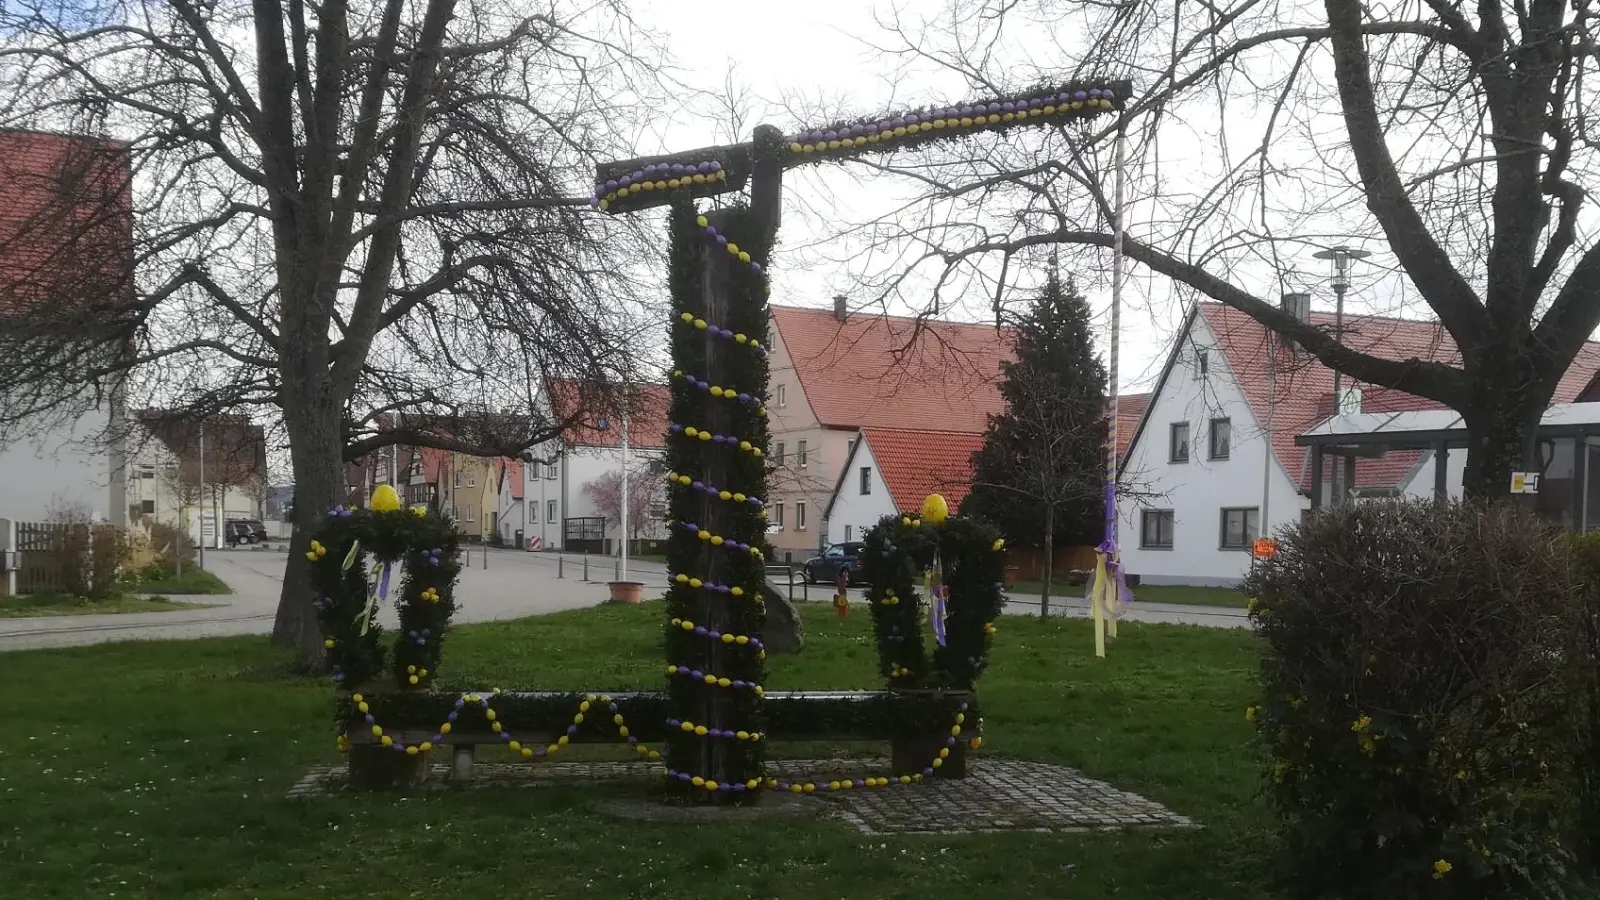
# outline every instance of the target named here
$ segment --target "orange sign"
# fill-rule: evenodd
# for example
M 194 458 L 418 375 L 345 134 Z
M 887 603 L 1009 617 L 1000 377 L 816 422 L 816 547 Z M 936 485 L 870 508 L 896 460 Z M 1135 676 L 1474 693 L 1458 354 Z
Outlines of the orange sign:
M 1266 559 L 1275 557 L 1277 552 L 1277 540 L 1270 538 L 1261 538 L 1254 541 L 1252 554 L 1256 558 Z

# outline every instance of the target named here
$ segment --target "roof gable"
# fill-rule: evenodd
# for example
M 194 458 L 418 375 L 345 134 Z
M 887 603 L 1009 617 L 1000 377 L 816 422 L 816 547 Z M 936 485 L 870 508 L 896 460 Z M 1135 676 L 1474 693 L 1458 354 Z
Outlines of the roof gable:
M 1257 422 L 1266 422 L 1271 407 L 1273 453 L 1291 481 L 1304 491 L 1310 487 L 1309 451 L 1294 444 L 1295 437 L 1332 414 L 1333 371 L 1306 353 L 1289 358 L 1280 338 L 1243 312 L 1220 303 L 1199 303 L 1174 345 L 1162 382 L 1179 354 L 1194 341 L 1195 318 L 1202 319 L 1213 343 L 1224 359 Z M 1448 331 L 1437 322 L 1346 314 L 1343 326 L 1344 342 L 1354 349 L 1387 359 L 1402 360 L 1412 358 L 1459 365 L 1460 354 Z M 1380 458 L 1357 460 L 1356 487 L 1371 489 L 1395 488 L 1407 479 L 1420 458 L 1416 451 L 1395 451 Z M 1585 343 L 1556 389 L 1552 402 L 1574 402 L 1600 372 L 1600 344 Z M 1398 391 L 1366 384 L 1344 376 L 1344 386 L 1361 389 L 1364 411 L 1391 411 L 1444 408 L 1439 402 Z M 1332 330 L 1336 320 L 1333 312 L 1313 311 L 1310 324 Z M 1269 379 L 1269 352 L 1276 342 L 1276 379 Z
M 973 470 L 972 455 L 983 446 L 983 434 L 879 428 L 867 428 L 861 430 L 881 477 L 897 509 L 908 511 L 920 509 L 924 499 L 931 493 L 942 493 L 951 509 L 956 509 L 970 490 Z
M 988 414 L 999 413 L 1005 405 L 997 389 L 1000 362 L 1012 358 L 1012 330 L 988 325 L 874 315 L 853 315 L 840 322 L 830 310 L 772 305 L 772 321 L 807 400 L 821 425 L 842 428 L 881 427 L 891 429 L 976 433 L 986 430 Z

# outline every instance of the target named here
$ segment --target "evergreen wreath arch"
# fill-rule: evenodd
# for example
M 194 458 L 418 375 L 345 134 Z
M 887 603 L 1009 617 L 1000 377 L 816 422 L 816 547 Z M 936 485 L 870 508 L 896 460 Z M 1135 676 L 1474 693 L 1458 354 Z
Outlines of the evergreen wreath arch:
M 862 561 L 882 674 L 892 689 L 925 688 L 971 690 L 987 665 L 997 617 L 1004 605 L 1005 544 L 996 527 L 969 517 L 907 513 L 883 517 L 866 535 Z M 924 642 L 923 628 L 942 616 L 942 642 L 936 637 L 931 653 Z M 936 560 L 942 573 L 943 604 L 927 594 Z M 924 506 L 942 509 L 942 500 Z
M 316 597 L 314 601 L 335 683 L 347 690 L 357 690 L 382 672 L 387 661 L 396 685 L 402 688 L 423 687 L 434 681 L 455 608 L 454 591 L 461 570 L 458 535 L 451 522 L 436 512 L 401 509 L 393 488 L 382 486 L 374 495 L 371 509 L 335 507 L 316 531 L 308 555 Z M 390 598 L 391 587 L 400 622 L 391 656 L 383 645 L 382 627 L 376 621 L 380 605 Z M 392 584 L 396 565 L 401 567 L 397 583 Z

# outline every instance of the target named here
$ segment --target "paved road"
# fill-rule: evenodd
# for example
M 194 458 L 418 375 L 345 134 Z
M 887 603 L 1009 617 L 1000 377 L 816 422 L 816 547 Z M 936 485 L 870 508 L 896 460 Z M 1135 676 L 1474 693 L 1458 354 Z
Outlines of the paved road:
M 286 554 L 273 550 L 208 551 L 205 565 L 233 588 L 232 595 L 194 599 L 214 606 L 168 613 L 0 619 L 0 651 L 80 645 L 123 640 L 185 638 L 270 632 L 281 589 Z M 605 582 L 614 579 L 615 560 L 590 558 L 586 582 L 582 555 L 489 550 L 471 548 L 458 588 L 458 622 L 476 622 L 502 620 L 596 605 L 608 599 Z M 1242 610 L 1138 603 L 1124 618 L 1129 621 L 1193 624 L 1215 627 L 1249 627 Z M 647 592 L 665 582 L 665 568 L 657 562 L 631 562 L 629 578 L 645 582 Z M 1007 605 L 1007 614 L 1037 614 L 1037 603 L 1019 599 Z M 811 586 L 805 595 L 814 602 L 826 602 L 832 590 L 826 586 Z M 1082 600 L 1067 601 L 1066 615 L 1084 618 L 1089 612 Z M 395 611 L 386 605 L 379 620 L 391 628 L 396 624 Z

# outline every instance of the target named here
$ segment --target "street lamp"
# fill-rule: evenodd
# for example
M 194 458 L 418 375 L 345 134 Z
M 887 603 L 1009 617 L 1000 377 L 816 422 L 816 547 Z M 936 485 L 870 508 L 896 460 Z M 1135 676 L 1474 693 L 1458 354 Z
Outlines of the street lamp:
M 1314 254 L 1315 258 L 1330 261 L 1330 284 L 1336 296 L 1336 304 L 1334 338 L 1342 343 L 1345 296 L 1350 286 L 1350 269 L 1354 261 L 1371 257 L 1371 252 L 1342 246 L 1320 250 Z M 1342 388 L 1342 375 L 1336 368 L 1333 373 L 1333 411 L 1335 416 L 1343 415 L 1344 411 Z M 1340 484 L 1340 466 L 1336 465 L 1332 474 L 1332 503 L 1338 503 L 1341 495 Z M 1320 491 L 1320 484 L 1313 489 Z

